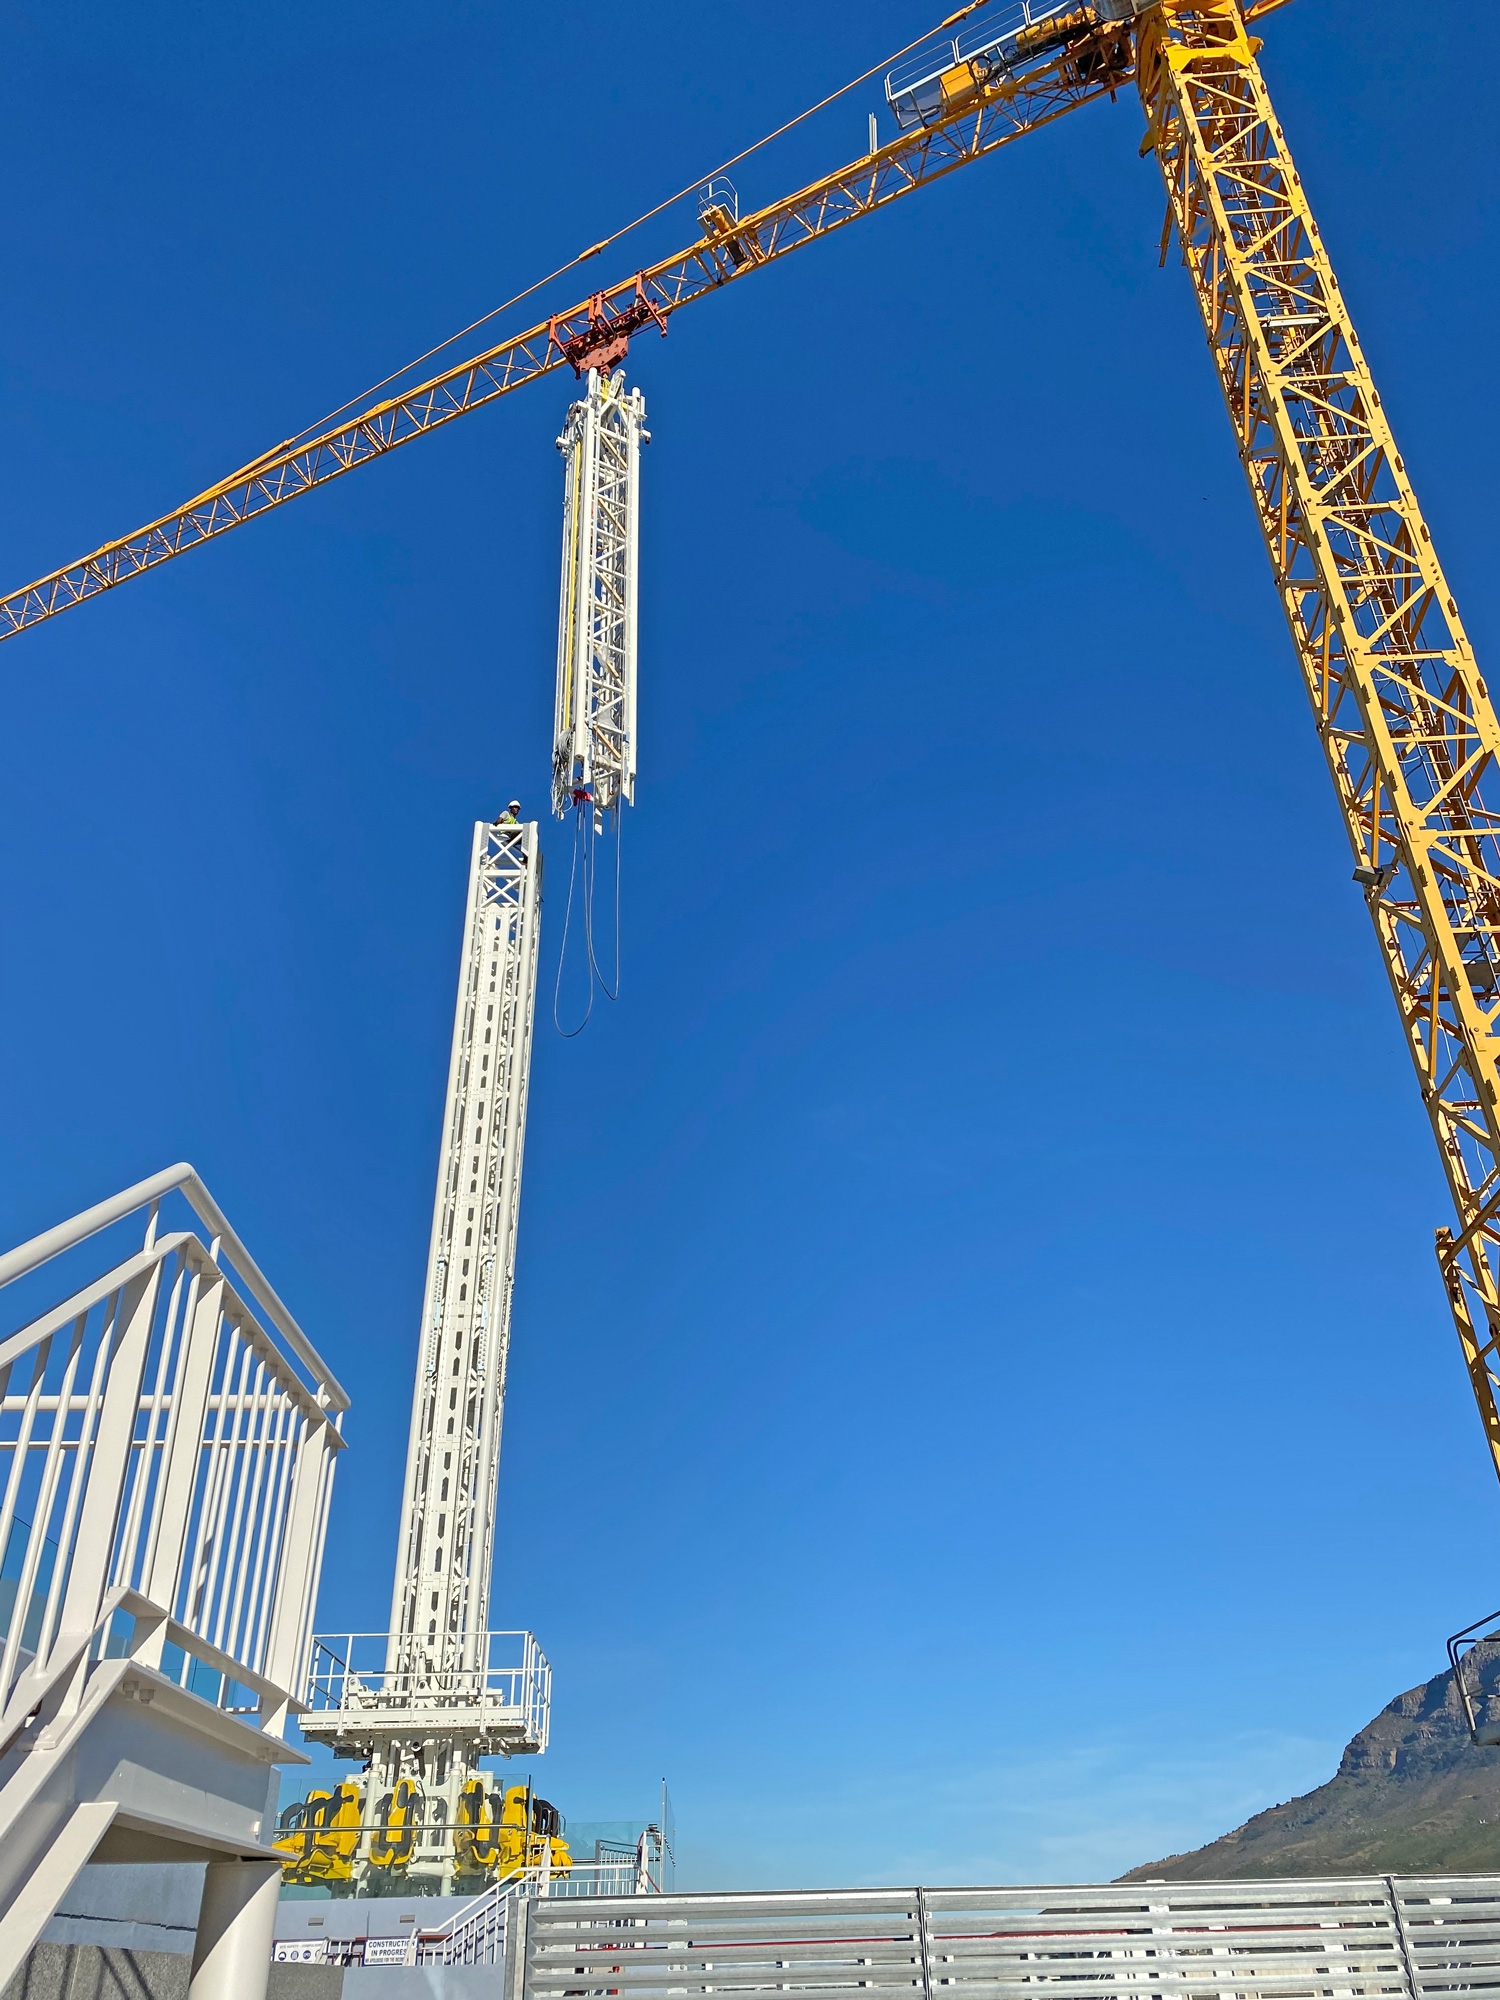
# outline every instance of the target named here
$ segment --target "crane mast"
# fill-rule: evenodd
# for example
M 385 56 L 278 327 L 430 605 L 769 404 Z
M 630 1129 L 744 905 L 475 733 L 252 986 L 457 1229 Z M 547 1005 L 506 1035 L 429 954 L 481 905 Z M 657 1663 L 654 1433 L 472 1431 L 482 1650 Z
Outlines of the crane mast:
M 1457 1227 L 1437 1230 L 1437 1257 L 1496 1472 L 1500 1472 L 1500 1427 L 1494 1379 L 1500 1312 L 1500 818 L 1481 796 L 1500 748 L 1500 727 L 1256 62 L 1257 48 L 1232 0 L 1163 0 L 1139 26 L 1138 85 L 1148 120 L 1143 152 L 1154 148 L 1276 582 L 1377 939 L 1457 1213 Z

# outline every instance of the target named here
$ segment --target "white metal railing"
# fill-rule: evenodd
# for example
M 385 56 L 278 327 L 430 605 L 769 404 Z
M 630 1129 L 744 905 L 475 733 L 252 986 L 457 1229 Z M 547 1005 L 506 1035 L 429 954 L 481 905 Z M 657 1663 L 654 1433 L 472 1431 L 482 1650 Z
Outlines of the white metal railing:
M 739 196 L 735 184 L 724 175 L 717 175 L 702 183 L 696 191 L 699 217 L 702 221 L 711 209 L 719 209 L 734 221 L 739 221 Z
M 222 1707 L 279 1733 L 305 1674 L 341 1415 L 349 1401 L 189 1165 L 153 1177 L 0 1257 L 0 1295 L 101 1231 L 144 1215 L 142 1247 L 0 1340 L 0 1745 L 76 1665 L 127 1654 Z M 159 1233 L 161 1202 L 178 1193 L 206 1229 Z
M 541 1868 L 519 1871 L 468 1902 L 441 1926 L 417 1928 L 401 1936 L 338 1935 L 309 1940 L 305 1935 L 277 1940 L 273 1948 L 274 1960 L 339 1965 L 499 1965 L 504 1962 L 506 1939 L 518 1904 L 522 1898 L 584 1896 L 595 1898 L 629 1896 L 639 1891 L 634 1860 L 622 1863 L 584 1864 L 571 1875 L 549 1875 Z
M 560 1873 L 540 1867 L 527 1871 L 524 1879 L 511 1885 L 527 1894 L 566 1898 L 627 1895 L 651 1892 L 652 1885 L 644 1879 L 633 1854 L 591 1862 L 571 1862 L 566 1872 Z
M 943 105 L 937 79 L 961 63 L 978 59 L 982 64 L 1006 70 L 1014 66 L 1021 51 L 1020 38 L 1024 32 L 1077 10 L 1081 0 L 1022 0 L 997 16 L 987 14 L 982 22 L 957 36 L 935 37 L 886 75 L 885 83 L 886 101 L 903 129 L 917 125 L 940 112 Z
M 472 1643 L 481 1657 L 475 1664 L 453 1664 L 428 1654 L 424 1641 L 404 1635 L 361 1633 L 317 1637 L 305 1690 L 309 1725 L 336 1713 L 363 1728 L 400 1728 L 407 1717 L 417 1712 L 433 1726 L 521 1729 L 537 1752 L 546 1747 L 550 1707 L 550 1665 L 531 1632 L 494 1632 L 477 1635 Z
M 506 1938 L 517 1890 L 514 1883 L 488 1891 L 458 1912 L 440 1931 L 423 1931 L 414 1940 L 414 1961 L 421 1964 L 494 1965 L 504 1960 Z
M 414 1942 L 413 1962 L 427 1964 L 493 1964 L 503 1960 L 507 1932 L 519 1898 L 617 1898 L 650 1892 L 651 1885 L 642 1879 L 633 1856 L 599 1862 L 571 1863 L 567 1873 L 558 1873 L 543 1865 L 514 1873 L 491 1887 L 458 1912 L 443 1927 L 419 1932 Z

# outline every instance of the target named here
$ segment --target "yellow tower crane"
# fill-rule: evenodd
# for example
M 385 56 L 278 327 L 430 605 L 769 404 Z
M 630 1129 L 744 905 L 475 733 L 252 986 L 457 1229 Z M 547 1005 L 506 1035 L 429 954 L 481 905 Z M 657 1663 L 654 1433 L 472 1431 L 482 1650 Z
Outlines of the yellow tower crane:
M 796 194 L 743 217 L 711 191 L 700 207 L 702 234 L 689 248 L 350 418 L 277 447 L 170 514 L 0 600 L 0 638 L 8 637 L 564 365 L 610 367 L 635 336 L 697 300 L 1133 81 L 1146 114 L 1141 151 L 1155 153 L 1168 193 L 1162 262 L 1174 231 L 1196 292 L 1212 356 L 1381 953 L 1455 1207 L 1455 1223 L 1437 1231 L 1437 1259 L 1492 1458 L 1500 1474 L 1500 1417 L 1495 1398 L 1500 1284 L 1500 820 L 1482 796 L 1500 747 L 1497 719 L 1262 78 L 1250 27 L 1286 0 L 1097 0 L 1061 6 L 1028 0 L 1021 29 L 952 53 L 910 101 L 909 130 Z M 978 10 L 976 3 L 941 24 L 945 31 Z

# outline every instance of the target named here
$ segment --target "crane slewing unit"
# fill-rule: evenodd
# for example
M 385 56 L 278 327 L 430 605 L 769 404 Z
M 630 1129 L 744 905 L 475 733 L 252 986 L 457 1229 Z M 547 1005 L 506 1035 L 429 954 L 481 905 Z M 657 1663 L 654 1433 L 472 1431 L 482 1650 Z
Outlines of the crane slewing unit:
M 498 1824 L 499 1803 L 475 1795 L 481 1757 L 540 1753 L 549 1737 L 550 1667 L 531 1634 L 489 1631 L 489 1601 L 537 968 L 541 863 L 535 822 L 475 825 L 389 1632 L 320 1639 L 314 1663 L 312 1711 L 301 1719 L 305 1735 L 367 1762 L 365 1859 L 374 1868 L 459 1873 L 475 1842 L 465 1826 Z
M 636 673 L 639 451 L 650 435 L 644 429 L 645 405 L 640 389 L 626 392 L 623 374 L 589 368 L 585 395 L 570 407 L 558 447 L 565 459 L 565 486 L 553 773 L 553 808 L 560 818 L 589 797 L 597 824 L 621 802 L 633 803 L 636 768 Z

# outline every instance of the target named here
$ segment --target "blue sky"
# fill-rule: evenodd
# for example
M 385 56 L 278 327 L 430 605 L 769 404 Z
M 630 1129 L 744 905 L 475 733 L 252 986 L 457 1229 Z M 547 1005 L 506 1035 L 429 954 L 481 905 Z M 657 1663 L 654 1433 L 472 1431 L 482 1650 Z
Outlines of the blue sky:
M 1339 1745 L 1493 1599 L 1496 1495 L 1431 1259 L 1446 1200 L 1182 272 L 1156 269 L 1163 194 L 1126 98 L 1090 109 L 681 317 L 631 356 L 655 433 L 645 464 L 639 802 L 626 829 L 623 996 L 572 1043 L 538 1029 L 494 1608 L 537 1632 L 555 1665 L 554 1742 L 537 1780 L 576 1819 L 647 1813 L 665 1775 L 679 1812 L 683 1886 L 1095 1879 L 1208 1837 L 1330 1775 Z M 554 378 L 6 647 L 0 767 L 0 1110 L 9 1136 L 0 1235 L 13 1242 L 167 1162 L 190 1157 L 355 1397 L 323 1588 L 326 1626 L 380 1626 L 386 1607 L 471 821 L 512 794 L 541 809 L 550 750 L 561 418 L 572 384 Z M 2 580 L 17 585 L 199 490 L 922 31 L 921 9 L 564 4 L 522 16 L 465 0 L 10 5 L 0 377 Z M 1466 6 L 1299 0 L 1266 24 L 1266 73 L 1476 645 L 1494 658 L 1493 119 L 1454 82 L 1494 62 L 1496 26 Z M 863 148 L 870 87 L 735 177 L 753 204 Z M 692 235 L 683 203 L 610 271 Z M 543 919 L 548 987 L 562 916 L 555 891 Z

